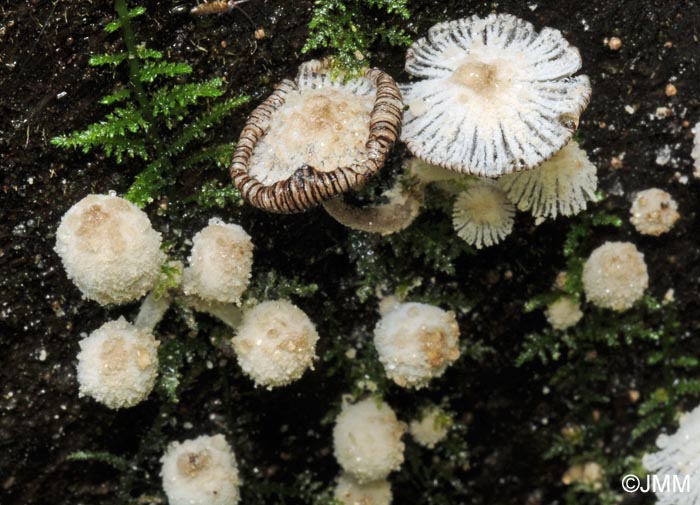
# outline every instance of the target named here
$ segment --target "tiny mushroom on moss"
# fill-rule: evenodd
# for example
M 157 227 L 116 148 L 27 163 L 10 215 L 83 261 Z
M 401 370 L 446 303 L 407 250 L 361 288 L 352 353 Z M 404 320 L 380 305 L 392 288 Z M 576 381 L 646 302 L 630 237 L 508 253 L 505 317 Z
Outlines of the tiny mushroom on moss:
M 68 276 L 86 297 L 103 305 L 125 303 L 140 298 L 153 288 L 157 282 L 165 256 L 161 249 L 161 235 L 154 230 L 147 215 L 136 206 L 124 199 L 116 196 L 91 194 L 76 203 L 65 213 L 57 230 L 55 250 L 61 258 Z
M 302 65 L 296 80 L 283 80 L 271 95 L 251 115 L 238 141 L 230 168 L 233 183 L 251 205 L 270 212 L 285 213 L 301 212 L 343 193 L 361 186 L 381 168 L 399 133 L 403 111 L 400 89 L 389 75 L 377 69 L 367 69 L 362 76 L 345 81 L 331 78 L 327 63 L 312 61 Z
M 680 216 L 677 203 L 667 192 L 657 188 L 651 188 L 637 193 L 630 210 L 631 217 L 630 221 L 638 232 L 645 235 L 658 236 L 671 230 Z
M 515 208 L 506 195 L 496 182 L 485 179 L 481 179 L 474 182 L 464 191 L 457 196 L 453 208 L 453 225 L 459 237 L 478 249 L 491 246 L 499 243 L 512 232 L 514 220 Z
M 489 177 L 497 177 L 514 171 L 534 168 L 557 152 L 569 141 L 590 98 L 591 88 L 587 76 L 571 77 L 581 66 L 581 58 L 577 49 L 569 45 L 558 30 L 545 28 L 537 34 L 532 24 L 508 14 L 493 14 L 483 19 L 477 16 L 440 23 L 431 28 L 427 37 L 417 40 L 408 50 L 405 68 L 408 73 L 422 80 L 400 86 L 408 109 L 405 114 L 402 137 L 413 154 L 427 162 L 460 172 Z

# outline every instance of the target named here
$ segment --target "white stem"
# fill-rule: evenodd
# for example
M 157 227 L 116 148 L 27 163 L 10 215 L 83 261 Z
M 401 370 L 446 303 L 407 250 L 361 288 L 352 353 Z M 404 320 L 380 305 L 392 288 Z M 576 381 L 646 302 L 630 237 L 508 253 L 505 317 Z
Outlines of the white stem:
M 152 291 L 146 297 L 142 303 L 134 324 L 137 328 L 147 330 L 152 332 L 168 310 L 172 298 L 166 293 L 157 298 Z
M 242 309 L 232 303 L 227 303 L 212 301 L 206 301 L 196 296 L 186 296 L 184 299 L 185 303 L 198 312 L 205 312 L 215 317 L 228 326 L 235 330 L 239 327 L 242 319 Z
M 408 191 L 404 191 L 399 188 L 398 184 L 383 194 L 390 199 L 388 203 L 374 206 L 355 207 L 348 204 L 340 197 L 326 201 L 323 205 L 328 214 L 342 224 L 356 230 L 387 235 L 398 232 L 408 227 L 419 214 L 423 201 L 423 191 L 421 187 Z

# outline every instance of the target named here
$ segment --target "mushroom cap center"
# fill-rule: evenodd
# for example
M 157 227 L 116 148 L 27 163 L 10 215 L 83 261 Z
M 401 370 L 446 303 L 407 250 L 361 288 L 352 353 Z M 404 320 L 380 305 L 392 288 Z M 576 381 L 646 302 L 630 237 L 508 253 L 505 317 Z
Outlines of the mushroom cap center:
M 203 471 L 207 469 L 210 464 L 211 457 L 208 450 L 204 449 L 198 452 L 188 452 L 180 455 L 177 460 L 177 467 L 180 474 L 189 478 L 194 478 Z
M 450 78 L 451 81 L 480 95 L 485 98 L 489 98 L 506 89 L 509 84 L 509 79 L 504 76 L 497 63 L 487 63 L 476 60 L 470 60 L 458 66 Z

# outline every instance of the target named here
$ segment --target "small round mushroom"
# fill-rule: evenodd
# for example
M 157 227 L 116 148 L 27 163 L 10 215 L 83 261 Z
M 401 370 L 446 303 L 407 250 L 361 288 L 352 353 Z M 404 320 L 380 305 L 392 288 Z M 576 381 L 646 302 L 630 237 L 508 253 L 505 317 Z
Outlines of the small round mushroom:
M 507 14 L 492 15 L 482 19 L 478 16 L 440 23 L 431 28 L 427 37 L 414 42 L 407 52 L 406 72 L 423 80 L 400 86 L 408 108 L 406 113 L 401 136 L 413 154 L 429 163 L 457 171 L 487 177 L 496 177 L 519 170 L 534 168 L 557 152 L 569 141 L 590 98 L 591 88 L 587 76 L 571 77 L 581 66 L 581 58 L 577 49 L 569 45 L 558 30 L 546 27 L 538 34 L 530 23 Z
M 583 316 L 579 302 L 569 296 L 563 296 L 548 305 L 545 313 L 547 320 L 552 327 L 557 330 L 565 330 L 576 325 Z
M 92 195 L 87 196 L 71 207 L 63 217 L 57 231 L 55 249 L 62 261 L 68 275 L 85 297 L 104 305 L 125 303 L 140 298 L 153 288 L 157 282 L 165 256 L 161 249 L 161 235 L 153 229 L 147 215 L 136 206 L 124 199 L 113 195 Z
M 342 505 L 390 505 L 392 501 L 391 483 L 384 479 L 362 484 L 358 483 L 350 474 L 344 472 L 338 477 L 336 486 L 334 492 L 335 499 Z
M 327 65 L 317 60 L 303 64 L 295 81 L 285 80 L 278 85 L 272 95 L 253 112 L 241 134 L 230 168 L 233 183 L 251 205 L 271 212 L 286 213 L 301 212 L 335 196 L 361 186 L 383 166 L 387 155 L 398 136 L 403 112 L 403 104 L 398 86 L 389 75 L 377 69 L 367 69 L 361 77 L 346 81 L 331 79 Z
M 315 347 L 319 337 L 314 325 L 303 311 L 287 300 L 262 302 L 244 313 L 242 322 L 232 342 L 239 364 L 245 373 L 258 385 L 271 388 L 288 384 L 300 378 L 308 368 L 313 368 L 313 361 L 316 357 Z
M 140 329 L 129 323 L 122 317 L 115 321 L 107 322 L 78 343 L 81 349 L 78 355 L 77 376 L 79 384 L 80 396 L 89 396 L 110 408 L 116 409 L 134 406 L 147 398 L 154 386 L 157 374 L 158 364 L 157 348 L 159 344 L 150 331 Z
M 399 422 L 393 410 L 383 401 L 373 398 L 369 398 L 353 404 L 344 402 L 341 413 L 337 417 L 333 432 L 335 456 L 340 466 L 361 484 L 387 478 L 390 472 L 399 468 L 404 459 L 404 444 L 401 440 L 406 427 Z
M 419 417 L 411 421 L 409 425 L 409 432 L 417 443 L 427 448 L 432 449 L 439 443 L 447 437 L 452 421 L 450 417 L 441 409 L 435 406 L 433 406 L 422 410 Z
M 597 188 L 596 166 L 591 163 L 586 154 L 573 140 L 550 159 L 535 169 L 506 175 L 497 180 L 508 196 L 517 206 L 518 210 L 531 212 L 535 218 L 555 218 L 559 215 L 568 216 L 574 215 L 586 209 L 588 201 L 596 201 L 595 192 Z
M 448 366 L 460 356 L 459 343 L 459 328 L 454 313 L 431 305 L 411 302 L 400 304 L 381 318 L 374 331 L 374 344 L 388 377 L 400 386 L 420 388 L 427 386 L 431 379 L 442 375 Z
M 515 209 L 503 190 L 495 182 L 488 180 L 479 180 L 471 184 L 468 189 L 459 194 L 454 204 L 453 211 L 453 225 L 459 237 L 478 249 L 491 246 L 499 243 L 511 233 L 514 221 Z
M 648 285 L 649 278 L 643 254 L 639 252 L 634 244 L 627 242 L 606 242 L 592 252 L 584 265 L 582 276 L 584 291 L 588 300 L 597 306 L 614 310 L 620 312 L 627 310 L 642 297 Z
M 631 216 L 630 221 L 639 233 L 647 235 L 658 236 L 671 230 L 680 216 L 678 212 L 678 206 L 676 202 L 669 193 L 657 188 L 651 188 L 637 193 L 630 210 Z
M 194 236 L 191 254 L 188 260 L 190 265 L 183 271 L 183 291 L 189 295 L 195 295 L 206 301 L 226 303 L 239 303 L 241 296 L 248 286 L 253 262 L 253 245 L 250 237 L 240 225 L 228 224 L 217 218 L 212 218 L 206 227 Z
M 240 499 L 240 483 L 238 467 L 234 453 L 223 435 L 219 434 L 214 436 L 202 436 L 182 442 L 172 442 L 161 459 L 161 470 L 162 484 L 170 505 L 236 505 Z

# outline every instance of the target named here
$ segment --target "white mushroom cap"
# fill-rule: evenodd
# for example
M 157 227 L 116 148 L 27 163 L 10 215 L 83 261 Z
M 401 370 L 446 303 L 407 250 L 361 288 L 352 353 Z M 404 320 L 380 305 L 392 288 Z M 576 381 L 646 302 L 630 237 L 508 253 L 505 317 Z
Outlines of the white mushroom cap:
M 397 420 L 395 413 L 387 404 L 374 398 L 369 398 L 354 404 L 344 403 L 342 410 L 338 417 L 333 431 L 335 456 L 340 466 L 360 483 L 365 483 L 386 478 L 390 472 L 399 468 L 404 459 L 404 444 L 401 439 L 406 427 Z
M 449 365 L 459 357 L 459 329 L 455 314 L 430 305 L 410 302 L 401 304 L 382 317 L 374 331 L 374 343 L 388 377 L 402 387 L 425 387 L 432 378 L 441 376 Z
M 433 407 L 423 410 L 418 418 L 411 421 L 409 425 L 409 432 L 416 442 L 424 447 L 432 449 L 439 443 L 447 437 L 451 420 L 442 409 L 434 406 Z
M 630 222 L 632 223 L 638 232 L 647 235 L 658 236 L 671 230 L 680 216 L 678 212 L 678 206 L 676 202 L 669 193 L 657 188 L 650 188 L 637 194 L 630 210 L 631 216 Z
M 161 459 L 162 466 L 161 471 L 162 483 L 170 505 L 236 505 L 240 498 L 239 490 L 240 482 L 236 458 L 224 436 L 220 434 L 213 436 L 203 436 L 182 442 L 172 442 Z
M 253 245 L 250 237 L 240 225 L 228 224 L 217 218 L 212 218 L 206 227 L 194 236 L 191 254 L 188 260 L 190 265 L 183 271 L 183 288 L 186 294 L 196 295 L 205 300 L 226 303 L 239 303 L 241 296 L 248 286 L 253 262 Z
M 580 303 L 571 297 L 567 296 L 563 296 L 548 305 L 545 313 L 547 320 L 552 327 L 557 330 L 565 330 L 577 324 L 584 315 L 580 309 Z
M 284 80 L 276 88 L 272 95 L 253 112 L 239 139 L 230 169 L 233 182 L 248 202 L 257 207 L 273 212 L 300 212 L 346 191 L 358 188 L 381 168 L 398 135 L 403 113 L 403 104 L 398 86 L 388 74 L 376 69 L 367 69 L 361 77 L 346 81 L 330 78 L 328 66 L 322 62 L 313 61 L 303 64 L 295 81 Z
M 124 303 L 140 298 L 156 285 L 165 256 L 160 249 L 161 235 L 154 230 L 146 214 L 127 200 L 113 195 L 88 195 L 70 208 L 63 217 L 57 231 L 55 250 L 61 258 L 68 276 L 86 297 L 101 304 Z
M 470 185 L 468 189 L 459 194 L 454 204 L 453 211 L 453 225 L 459 237 L 478 249 L 491 246 L 500 242 L 511 233 L 514 221 L 515 207 L 508 199 L 505 193 L 495 182 L 488 180 L 480 180 Z
M 413 43 L 407 52 L 406 71 L 423 80 L 400 86 L 409 109 L 405 112 L 402 137 L 413 154 L 430 163 L 457 171 L 482 176 L 495 177 L 518 170 L 535 167 L 558 151 L 568 142 L 577 126 L 579 117 L 589 101 L 591 89 L 587 76 L 570 77 L 581 67 L 581 58 L 577 49 L 570 46 L 558 30 L 546 27 L 538 34 L 530 23 L 507 14 L 493 15 L 482 19 L 476 16 L 437 24 L 430 29 L 428 36 Z
M 305 313 L 286 299 L 261 303 L 244 313 L 242 324 L 232 342 L 239 364 L 245 373 L 254 380 L 256 384 L 270 388 L 288 384 L 300 378 L 307 369 L 312 367 L 315 357 L 315 347 L 319 337 L 314 325 Z
M 390 482 L 384 479 L 362 484 L 358 483 L 349 473 L 343 473 L 338 477 L 336 487 L 334 491 L 334 497 L 343 505 L 390 505 L 392 500 L 392 494 Z
M 608 308 L 621 312 L 631 308 L 635 302 L 639 300 L 648 286 L 649 279 L 643 253 L 639 252 L 634 244 L 627 242 L 606 242 L 592 252 L 584 265 L 582 279 L 585 293 L 588 300 L 599 307 Z
M 80 341 L 80 351 L 78 355 L 77 376 L 79 384 L 80 396 L 89 396 L 109 407 L 115 409 L 133 406 L 146 399 L 152 390 L 157 376 L 158 364 L 157 348 L 159 343 L 148 330 L 138 329 L 122 317 L 117 320 L 108 322 Z
M 586 154 L 575 141 L 571 141 L 564 148 L 543 164 L 532 170 L 505 175 L 497 181 L 507 193 L 510 200 L 514 202 L 520 211 L 530 211 L 534 217 L 555 218 L 559 215 L 568 216 L 574 215 L 586 209 L 587 201 L 595 201 L 595 193 L 597 186 L 596 166 L 591 163 Z

